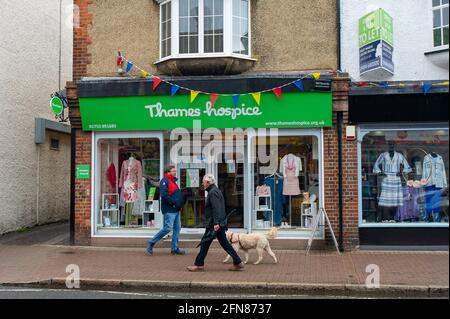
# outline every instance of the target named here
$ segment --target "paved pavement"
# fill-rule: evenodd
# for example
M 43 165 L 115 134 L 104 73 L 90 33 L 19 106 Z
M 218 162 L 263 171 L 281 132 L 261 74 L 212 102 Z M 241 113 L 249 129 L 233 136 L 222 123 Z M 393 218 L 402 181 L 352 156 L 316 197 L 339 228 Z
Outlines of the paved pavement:
M 186 266 L 193 264 L 198 249 L 186 249 L 186 256 L 172 256 L 168 249 L 156 248 L 154 256 L 145 255 L 145 248 L 122 248 L 76 247 L 61 245 L 38 244 L 32 245 L 19 245 L 13 241 L 5 242 L 0 239 L 0 284 L 18 284 L 42 282 L 63 286 L 68 275 L 66 267 L 72 264 L 79 266 L 82 286 L 88 289 L 96 286 L 103 287 L 146 289 L 194 290 L 237 293 L 246 290 L 250 292 L 296 294 L 313 293 L 333 295 L 335 291 L 343 292 L 364 290 L 367 275 L 366 267 L 373 264 L 380 268 L 380 285 L 404 294 L 404 289 L 412 290 L 412 294 L 448 295 L 449 277 L 449 252 L 371 252 L 363 251 L 346 253 L 342 255 L 326 251 L 314 251 L 311 256 L 306 256 L 304 251 L 292 250 L 275 250 L 279 263 L 273 264 L 272 259 L 266 255 L 260 265 L 248 264 L 243 272 L 231 272 L 227 270 L 229 266 L 222 263 L 224 252 L 218 249 L 212 249 L 206 261 L 206 273 L 191 273 L 186 270 Z M 250 263 L 256 259 L 255 251 L 250 253 Z

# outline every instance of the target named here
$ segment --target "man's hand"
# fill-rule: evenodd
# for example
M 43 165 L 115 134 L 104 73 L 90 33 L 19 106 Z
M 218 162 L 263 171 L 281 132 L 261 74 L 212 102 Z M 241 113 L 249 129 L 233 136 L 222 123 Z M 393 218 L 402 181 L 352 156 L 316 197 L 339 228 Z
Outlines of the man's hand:
M 220 225 L 218 224 L 216 225 L 214 225 L 214 231 L 216 232 L 220 230 Z

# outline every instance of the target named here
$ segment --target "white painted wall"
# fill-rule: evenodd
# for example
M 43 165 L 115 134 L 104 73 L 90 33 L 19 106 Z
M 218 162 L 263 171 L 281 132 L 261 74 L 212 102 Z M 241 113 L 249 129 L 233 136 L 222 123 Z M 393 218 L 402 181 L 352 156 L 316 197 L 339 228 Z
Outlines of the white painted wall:
M 436 55 L 431 56 L 425 56 L 425 52 L 433 50 L 432 35 L 432 0 L 341 0 L 341 21 L 342 25 L 341 38 L 341 45 L 342 71 L 349 73 L 352 79 L 356 81 L 376 80 L 391 81 L 424 80 L 449 80 L 448 57 L 448 51 L 440 55 L 446 60 L 446 67 L 442 68 L 433 63 L 431 59 L 436 59 Z M 395 76 L 376 77 L 369 75 L 364 75 L 360 78 L 359 67 L 358 24 L 359 18 L 381 7 L 392 16 L 394 27 L 394 58 Z
M 59 152 L 50 151 L 48 142 L 38 147 L 34 142 L 35 117 L 54 119 L 49 106 L 50 94 L 64 88 L 66 82 L 72 78 L 72 27 L 68 24 L 72 0 L 0 0 L 0 217 L 0 234 L 23 227 L 68 218 L 70 179 L 70 161 L 70 138 L 61 135 L 60 142 L 61 148 Z M 62 50 L 61 79 L 59 83 L 60 25 L 62 26 Z M 43 185 L 55 185 L 51 190 L 41 189 Z M 60 16 L 60 1 L 62 1 L 62 20 Z M 55 169 L 50 170 L 45 167 L 54 165 Z M 47 158 L 51 163 L 44 162 Z

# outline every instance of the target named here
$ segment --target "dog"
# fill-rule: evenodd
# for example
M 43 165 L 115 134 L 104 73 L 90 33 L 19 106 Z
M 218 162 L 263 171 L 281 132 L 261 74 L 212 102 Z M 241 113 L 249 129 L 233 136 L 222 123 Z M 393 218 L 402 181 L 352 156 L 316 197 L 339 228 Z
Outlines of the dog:
M 227 240 L 230 241 L 235 251 L 238 252 L 240 248 L 244 251 L 245 255 L 245 264 L 248 262 L 249 256 L 248 250 L 252 249 L 256 249 L 258 254 L 258 260 L 253 264 L 257 265 L 262 261 L 263 257 L 263 251 L 265 250 L 273 259 L 276 264 L 278 262 L 277 258 L 271 249 L 268 239 L 275 239 L 277 235 L 277 228 L 273 227 L 269 233 L 265 234 L 254 233 L 252 234 L 239 234 L 228 231 L 226 233 Z M 223 262 L 227 263 L 232 256 L 228 255 Z

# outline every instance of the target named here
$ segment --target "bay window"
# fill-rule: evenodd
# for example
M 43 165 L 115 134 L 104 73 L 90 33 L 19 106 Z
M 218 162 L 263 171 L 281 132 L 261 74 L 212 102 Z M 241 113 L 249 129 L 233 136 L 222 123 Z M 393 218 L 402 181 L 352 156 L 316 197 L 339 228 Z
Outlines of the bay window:
M 250 46 L 250 0 L 158 0 L 160 7 L 160 56 L 161 60 L 173 58 L 206 57 L 226 56 L 249 57 L 251 53 Z

